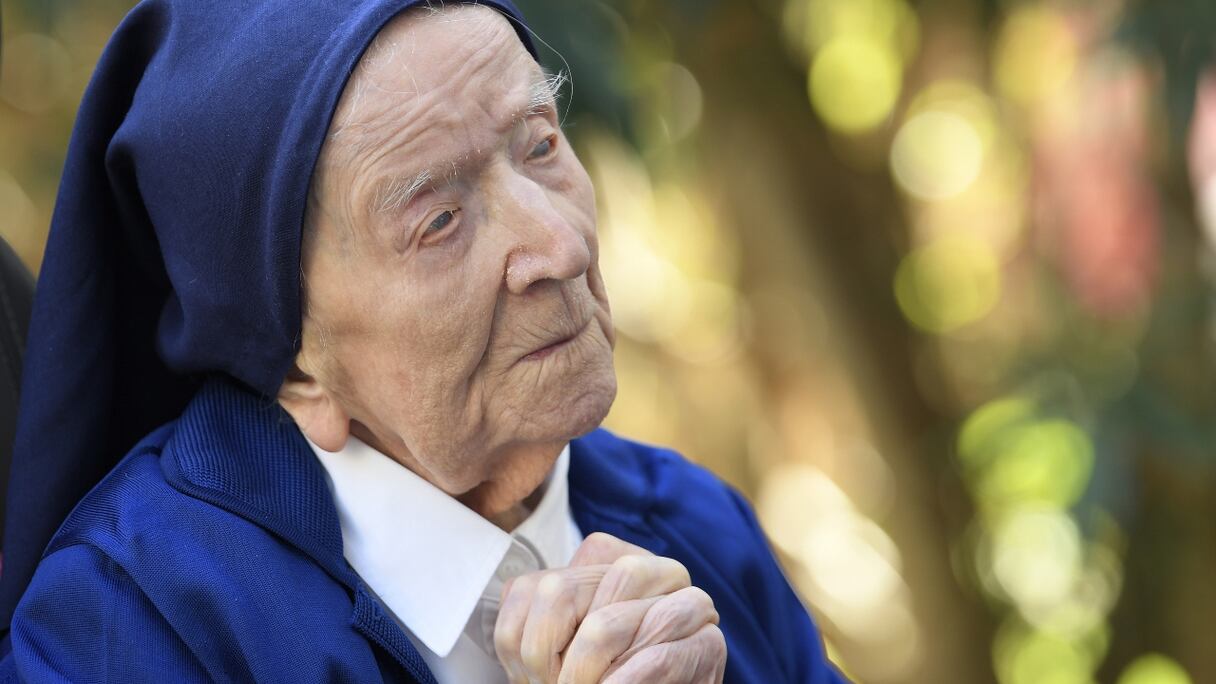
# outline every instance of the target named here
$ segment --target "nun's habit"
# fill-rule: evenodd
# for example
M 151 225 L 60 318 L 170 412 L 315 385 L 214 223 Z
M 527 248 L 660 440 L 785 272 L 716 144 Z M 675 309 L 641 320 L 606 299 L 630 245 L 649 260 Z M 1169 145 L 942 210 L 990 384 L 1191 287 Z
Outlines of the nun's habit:
M 344 83 L 370 40 L 390 18 L 416 3 L 403 0 L 145 0 L 126 17 L 103 55 L 82 104 L 66 162 L 31 323 L 5 530 L 0 623 L 6 627 L 0 674 L 32 681 L 435 681 L 417 652 L 344 560 L 339 522 L 323 470 L 295 425 L 273 400 L 296 354 L 300 329 L 300 230 L 312 169 Z M 714 599 L 729 650 L 727 681 L 831 682 L 838 677 L 824 661 L 819 635 L 778 568 L 746 502 L 712 476 L 675 455 L 596 431 L 571 445 L 570 504 L 581 532 L 604 531 L 679 561 Z M 509 0 L 482 1 L 514 19 L 521 40 L 535 54 L 521 16 Z

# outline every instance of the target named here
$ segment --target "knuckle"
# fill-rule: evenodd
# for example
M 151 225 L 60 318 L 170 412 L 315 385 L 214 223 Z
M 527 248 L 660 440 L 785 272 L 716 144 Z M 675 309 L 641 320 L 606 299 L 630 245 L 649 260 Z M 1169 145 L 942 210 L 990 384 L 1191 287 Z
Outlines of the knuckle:
M 588 616 L 581 625 L 578 631 L 578 636 L 590 646 L 597 646 L 604 641 L 607 630 L 608 623 L 603 614 L 603 611 L 599 611 Z
M 688 572 L 684 565 L 673 558 L 661 556 L 651 556 L 644 558 L 648 565 L 654 569 L 657 573 L 661 573 L 665 578 L 673 579 L 681 577 L 688 578 Z
M 578 631 L 579 638 L 588 646 L 594 649 L 601 649 L 611 642 L 619 621 L 616 618 L 615 611 L 608 609 L 603 609 L 589 615 L 583 622 Z
M 551 601 L 560 597 L 567 589 L 568 583 L 563 575 L 557 572 L 550 572 L 541 577 L 536 583 L 535 593 L 538 598 Z
M 540 579 L 540 573 L 528 573 L 517 577 L 514 585 L 517 591 L 530 592 L 534 591 Z
M 710 609 L 714 609 L 714 603 L 712 598 L 709 594 L 699 587 L 691 585 L 679 591 L 685 595 L 690 602 L 700 607 L 706 607 Z
M 521 631 L 522 625 L 512 621 L 504 624 L 500 622 L 495 628 L 493 638 L 496 651 L 503 655 L 509 655 L 513 653 L 515 649 L 515 645 L 520 643 Z
M 616 538 L 605 532 L 599 531 L 595 531 L 585 537 L 584 542 L 586 544 L 596 545 L 604 542 L 605 541 L 615 541 Z
M 663 628 L 678 625 L 686 625 L 691 628 L 715 622 L 716 614 L 712 600 L 707 593 L 697 587 L 688 587 L 669 594 L 652 606 L 647 613 L 646 620 L 648 624 Z
M 691 579 L 690 574 L 685 565 L 674 559 L 664 558 L 666 562 L 668 571 L 675 580 L 678 586 L 683 587 L 687 587 L 691 586 Z
M 620 544 L 619 540 L 611 535 L 603 532 L 593 532 L 584 539 L 583 546 L 598 550 L 605 550 L 615 548 Z
M 711 624 L 702 629 L 704 642 L 707 654 L 718 661 L 725 660 L 727 653 L 727 648 L 724 636 L 720 628 L 716 624 Z
M 534 674 L 538 674 L 543 675 L 547 673 L 549 661 L 549 653 L 545 645 L 535 640 L 526 640 L 521 644 L 520 655 L 520 659 L 527 669 Z
M 632 555 L 626 555 L 618 558 L 611 563 L 611 571 L 619 575 L 634 577 L 644 575 L 650 572 L 651 568 L 651 559 L 645 557 Z
M 512 579 L 508 584 L 504 585 L 502 596 L 502 602 L 504 606 L 511 600 L 518 601 L 527 599 L 534 591 L 537 580 L 533 575 L 521 575 Z
M 640 567 L 645 565 L 648 559 L 640 556 L 632 555 L 624 555 L 614 560 L 612 565 L 616 567 L 627 568 Z

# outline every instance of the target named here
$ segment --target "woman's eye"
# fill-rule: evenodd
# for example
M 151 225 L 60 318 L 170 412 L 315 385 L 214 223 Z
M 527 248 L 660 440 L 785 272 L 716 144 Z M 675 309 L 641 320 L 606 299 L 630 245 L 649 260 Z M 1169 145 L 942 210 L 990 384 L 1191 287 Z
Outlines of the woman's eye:
M 537 159 L 548 155 L 552 149 L 553 145 L 553 138 L 551 137 L 540 142 L 532 151 L 529 155 L 529 159 Z
M 450 223 L 455 217 L 455 210 L 445 210 L 435 217 L 428 226 L 424 232 L 429 235 L 440 231 Z

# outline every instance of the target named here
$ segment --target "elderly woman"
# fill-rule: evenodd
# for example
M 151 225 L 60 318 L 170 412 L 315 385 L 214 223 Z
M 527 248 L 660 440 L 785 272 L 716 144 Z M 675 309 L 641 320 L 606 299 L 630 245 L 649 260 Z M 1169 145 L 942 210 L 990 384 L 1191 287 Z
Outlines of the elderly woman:
M 813 625 L 778 568 L 746 502 L 717 480 L 673 453 L 635 444 L 596 429 L 614 399 L 613 328 L 597 258 L 593 188 L 559 127 L 554 80 L 540 70 L 522 17 L 508 1 L 441 8 L 381 0 L 351 2 L 147 0 L 124 21 L 98 67 L 75 129 L 35 306 L 6 536 L 3 594 L 11 650 L 2 667 L 28 681 L 291 681 L 836 682 Z

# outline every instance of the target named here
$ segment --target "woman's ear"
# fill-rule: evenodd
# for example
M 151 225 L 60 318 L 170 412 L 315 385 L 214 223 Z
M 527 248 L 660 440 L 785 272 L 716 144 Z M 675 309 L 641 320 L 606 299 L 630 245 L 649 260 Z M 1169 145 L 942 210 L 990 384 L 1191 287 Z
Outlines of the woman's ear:
M 279 391 L 277 399 L 280 404 L 292 417 L 305 436 L 320 448 L 332 452 L 340 451 L 346 444 L 350 429 L 350 418 L 336 398 L 316 377 L 302 370 L 294 363 Z

